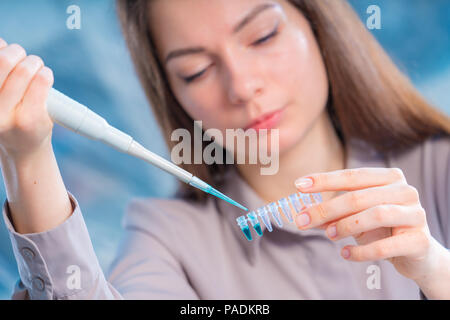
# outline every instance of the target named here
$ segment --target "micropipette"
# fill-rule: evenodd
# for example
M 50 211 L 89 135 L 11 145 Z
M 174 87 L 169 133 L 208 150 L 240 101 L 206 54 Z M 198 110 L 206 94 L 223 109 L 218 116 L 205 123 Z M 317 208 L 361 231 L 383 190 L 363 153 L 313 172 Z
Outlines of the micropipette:
M 248 209 L 220 192 L 205 182 L 169 161 L 148 150 L 138 143 L 130 136 L 123 132 L 108 124 L 106 120 L 83 105 L 72 99 L 55 89 L 51 87 L 47 100 L 47 110 L 49 115 L 54 122 L 66 128 L 90 139 L 100 141 L 112 147 L 121 152 L 134 156 L 154 165 L 178 178 L 182 181 L 207 193 L 211 194 L 228 202 L 248 212 Z

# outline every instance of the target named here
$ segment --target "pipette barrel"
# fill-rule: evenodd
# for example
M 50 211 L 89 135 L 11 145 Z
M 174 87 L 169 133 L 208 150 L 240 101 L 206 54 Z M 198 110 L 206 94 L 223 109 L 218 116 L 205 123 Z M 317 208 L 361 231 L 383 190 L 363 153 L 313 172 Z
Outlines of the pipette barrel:
M 108 124 L 106 120 L 86 107 L 55 89 L 51 87 L 47 100 L 47 112 L 53 121 L 66 128 L 90 139 L 100 141 L 116 149 L 121 152 L 137 157 L 173 175 L 182 181 L 228 202 L 242 209 L 248 211 L 246 208 L 220 192 L 182 168 L 150 151 L 143 147 L 127 134 Z

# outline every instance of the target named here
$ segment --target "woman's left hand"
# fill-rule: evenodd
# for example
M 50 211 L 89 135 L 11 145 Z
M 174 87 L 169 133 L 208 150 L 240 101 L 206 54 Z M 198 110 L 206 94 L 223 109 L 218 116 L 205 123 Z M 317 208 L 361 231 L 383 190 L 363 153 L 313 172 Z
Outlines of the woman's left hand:
M 386 259 L 392 263 L 400 274 L 414 280 L 421 279 L 437 268 L 436 263 L 444 250 L 436 249 L 440 244 L 431 236 L 427 223 L 425 211 L 421 205 L 418 192 L 414 187 L 408 184 L 402 171 L 397 168 L 360 168 L 341 170 L 310 175 L 297 179 L 295 183 L 298 190 L 303 193 L 334 191 L 350 191 L 336 197 L 305 209 L 296 216 L 296 223 L 299 229 L 320 228 L 326 229 L 327 236 L 333 240 L 338 240 L 352 235 L 359 245 L 355 246 L 345 246 L 340 253 L 346 259 L 356 261 L 369 261 Z M 308 178 L 312 184 L 308 187 Z

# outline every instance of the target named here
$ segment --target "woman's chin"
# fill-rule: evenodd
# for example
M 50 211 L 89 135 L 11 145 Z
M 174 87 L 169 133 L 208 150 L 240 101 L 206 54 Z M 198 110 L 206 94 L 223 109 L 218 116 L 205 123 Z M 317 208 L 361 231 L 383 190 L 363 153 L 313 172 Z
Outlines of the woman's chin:
M 268 135 L 264 142 L 260 141 L 258 142 L 259 146 L 258 151 L 258 157 L 269 157 L 273 159 L 275 156 L 278 160 L 282 156 L 287 153 L 295 147 L 300 139 L 299 134 L 301 132 L 295 131 L 296 135 L 284 133 L 281 129 L 278 136 L 274 135 Z M 249 152 L 248 148 L 246 151 Z
M 300 141 L 302 136 L 303 136 L 303 130 L 298 129 L 293 129 L 289 130 L 288 128 L 284 129 L 280 129 L 279 134 L 278 151 L 280 155 L 281 155 L 288 152 L 294 148 L 296 144 Z

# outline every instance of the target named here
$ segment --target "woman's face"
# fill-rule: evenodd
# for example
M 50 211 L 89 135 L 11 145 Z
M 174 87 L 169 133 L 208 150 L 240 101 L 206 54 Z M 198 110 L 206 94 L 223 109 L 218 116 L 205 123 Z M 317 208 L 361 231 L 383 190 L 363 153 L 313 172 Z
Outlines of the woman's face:
M 262 129 L 279 129 L 279 148 L 280 153 L 296 144 L 314 124 L 325 107 L 328 95 L 328 81 L 324 64 L 317 44 L 309 24 L 301 12 L 286 0 L 269 1 L 264 0 L 152 0 L 151 7 L 150 28 L 158 53 L 172 90 L 178 101 L 194 120 L 202 120 L 204 129 L 215 128 L 221 130 L 225 136 L 225 129 Z

